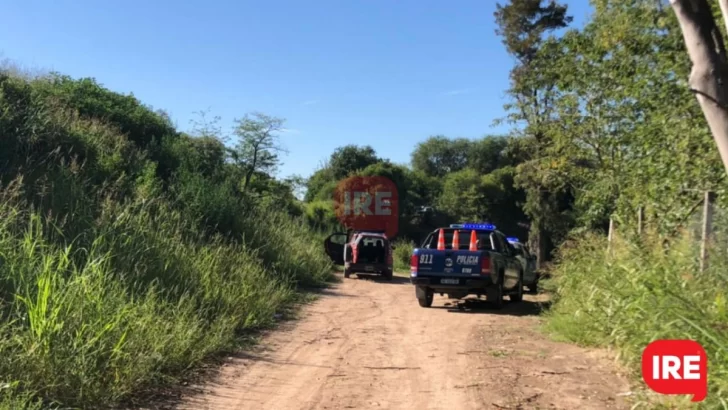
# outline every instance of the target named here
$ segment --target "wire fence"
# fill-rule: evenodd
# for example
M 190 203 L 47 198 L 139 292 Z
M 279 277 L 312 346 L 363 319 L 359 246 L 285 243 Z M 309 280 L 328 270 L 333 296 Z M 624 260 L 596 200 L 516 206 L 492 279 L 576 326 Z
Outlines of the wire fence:
M 728 262 L 728 209 L 718 206 L 716 193 L 706 191 L 701 202 L 697 204 L 681 225 L 684 234 L 688 235 L 694 244 L 694 256 L 699 266 L 699 271 L 703 272 L 708 269 L 711 260 L 723 263 Z M 629 231 L 636 232 L 638 237 L 645 234 L 647 227 L 644 211 L 641 207 L 637 212 L 635 229 Z M 608 234 L 607 249 L 608 254 L 612 251 L 614 236 L 618 233 L 623 233 L 614 219 L 610 219 Z

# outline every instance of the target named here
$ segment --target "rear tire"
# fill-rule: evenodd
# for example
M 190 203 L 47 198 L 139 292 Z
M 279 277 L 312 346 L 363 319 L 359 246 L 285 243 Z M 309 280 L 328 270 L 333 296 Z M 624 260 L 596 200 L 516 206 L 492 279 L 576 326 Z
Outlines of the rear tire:
M 420 287 L 416 287 L 416 294 L 418 301 L 419 305 L 422 307 L 428 308 L 432 306 L 433 301 L 434 297 L 434 293 L 430 290 L 425 288 Z
M 515 294 L 511 294 L 510 297 L 510 301 L 515 302 L 521 302 L 523 299 L 523 275 L 521 272 L 519 275 L 519 281 L 517 285 L 517 289 Z
M 393 278 L 393 272 L 391 271 L 385 271 L 383 275 L 383 277 L 387 280 L 391 281 Z
M 539 281 L 538 277 L 534 282 L 533 284 L 528 287 L 529 293 L 530 294 L 534 295 L 538 294 L 538 289 Z
M 504 297 L 503 275 L 500 275 L 498 284 L 487 289 L 486 295 L 486 299 L 494 308 L 499 309 L 503 307 Z

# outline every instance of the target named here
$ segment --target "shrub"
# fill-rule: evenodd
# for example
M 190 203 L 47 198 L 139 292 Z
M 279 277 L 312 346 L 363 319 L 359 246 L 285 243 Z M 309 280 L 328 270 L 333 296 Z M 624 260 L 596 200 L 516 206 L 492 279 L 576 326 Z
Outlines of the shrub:
M 395 241 L 394 244 L 395 248 L 394 253 L 394 269 L 397 271 L 403 271 L 408 272 L 410 267 L 410 259 L 412 254 L 415 247 L 415 243 L 407 240 L 400 239 Z
M 638 375 L 642 351 L 649 342 L 658 339 L 691 339 L 699 341 L 707 351 L 709 364 L 709 395 L 704 408 L 718 408 L 719 397 L 728 395 L 728 306 L 725 290 L 728 286 L 728 258 L 723 247 L 713 250 L 709 269 L 700 274 L 697 259 L 699 249 L 693 235 L 687 232 L 670 242 L 666 249 L 664 238 L 654 235 L 647 235 L 639 241 L 627 241 L 616 235 L 611 258 L 606 255 L 606 238 L 592 234 L 584 234 L 574 238 L 562 247 L 552 279 L 545 283 L 545 287 L 554 293 L 554 304 L 548 315 L 547 328 L 562 338 L 585 345 L 612 345 L 619 350 L 621 359 Z

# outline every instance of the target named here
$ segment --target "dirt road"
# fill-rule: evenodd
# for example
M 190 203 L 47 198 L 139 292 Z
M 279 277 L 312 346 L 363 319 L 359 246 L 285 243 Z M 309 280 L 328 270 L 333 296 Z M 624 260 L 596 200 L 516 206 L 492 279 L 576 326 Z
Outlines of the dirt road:
M 412 287 L 405 277 L 387 283 L 376 278 L 358 279 L 354 276 L 324 293 L 322 298 L 304 309 L 303 318 L 267 336 L 259 351 L 248 356 L 235 358 L 223 368 L 217 381 L 203 387 L 204 392 L 185 400 L 179 409 L 277 409 L 548 409 L 590 409 L 629 408 L 618 394 L 630 390 L 625 379 L 614 375 L 612 365 L 600 353 L 550 341 L 538 332 L 537 304 L 532 297 L 496 312 L 486 307 L 462 312 L 452 306 L 444 306 L 448 299 L 436 295 L 433 308 L 419 308 Z

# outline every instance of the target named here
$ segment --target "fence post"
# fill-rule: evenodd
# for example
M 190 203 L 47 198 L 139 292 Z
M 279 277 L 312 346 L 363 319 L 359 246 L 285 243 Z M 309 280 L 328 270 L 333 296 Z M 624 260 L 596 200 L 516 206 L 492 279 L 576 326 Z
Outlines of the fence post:
M 643 231 L 644 217 L 644 209 L 641 205 L 638 210 L 638 235 L 641 235 Z
M 607 252 L 608 256 L 611 256 L 612 252 L 612 244 L 614 232 L 614 221 L 613 217 L 610 217 L 609 223 L 608 242 L 608 247 Z
M 700 272 L 704 272 L 707 267 L 708 261 L 708 252 L 709 242 L 711 238 L 712 230 L 713 208 L 713 202 L 716 194 L 710 191 L 705 191 L 703 207 L 703 220 L 701 244 L 700 257 Z

